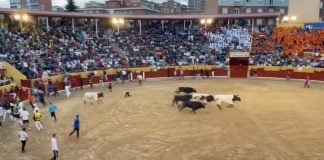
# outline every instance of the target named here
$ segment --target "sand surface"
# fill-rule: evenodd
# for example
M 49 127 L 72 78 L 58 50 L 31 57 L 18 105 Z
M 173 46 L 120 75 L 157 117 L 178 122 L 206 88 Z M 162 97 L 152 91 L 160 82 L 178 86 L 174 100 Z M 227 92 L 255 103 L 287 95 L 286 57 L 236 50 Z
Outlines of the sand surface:
M 83 91 L 74 92 L 71 98 L 46 99 L 54 102 L 58 107 L 57 116 L 59 121 L 55 123 L 51 118 L 47 108 L 41 108 L 45 130 L 38 133 L 32 120 L 28 132 L 30 137 L 26 147 L 26 153 L 20 153 L 20 143 L 17 137 L 20 128 L 18 124 L 10 121 L 3 122 L 3 126 L 0 130 L 0 160 L 39 160 L 50 159 L 52 155 L 50 141 L 52 133 L 57 133 L 60 160 L 324 160 L 324 84 L 312 84 L 312 88 L 308 89 L 302 88 L 303 82 L 294 82 L 259 80 L 233 79 L 215 79 L 213 80 L 177 80 L 144 82 L 143 86 L 139 86 L 136 82 L 114 85 L 112 94 L 106 88 L 96 87 L 92 89 L 85 89 L 84 91 L 103 91 L 105 95 L 102 104 L 97 105 L 83 104 Z M 235 104 L 234 108 L 223 107 L 223 110 L 219 110 L 214 103 L 208 104 L 206 109 L 200 110 L 194 115 L 187 108 L 180 113 L 177 108 L 170 105 L 175 89 L 180 86 L 191 86 L 196 88 L 199 93 L 224 94 L 240 94 L 242 101 Z M 81 128 L 80 140 L 76 140 L 75 135 L 69 138 L 68 134 L 73 128 L 73 120 L 76 114 L 80 114 Z M 128 89 L 133 95 L 129 98 L 124 98 L 122 93 Z M 26 106 L 31 113 L 31 107 L 26 105 Z

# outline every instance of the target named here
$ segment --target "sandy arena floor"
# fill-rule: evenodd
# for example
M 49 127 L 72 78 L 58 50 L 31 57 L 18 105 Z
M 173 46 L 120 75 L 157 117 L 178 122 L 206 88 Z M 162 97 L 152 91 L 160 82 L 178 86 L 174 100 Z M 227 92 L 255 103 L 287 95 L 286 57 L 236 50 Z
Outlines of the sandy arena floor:
M 114 86 L 112 94 L 105 88 L 97 87 L 91 91 L 104 91 L 105 96 L 102 104 L 90 106 L 82 103 L 83 92 L 73 92 L 73 96 L 68 99 L 64 98 L 52 99 L 58 107 L 58 122 L 56 123 L 51 119 L 47 108 L 41 108 L 45 130 L 41 134 L 37 132 L 32 120 L 28 132 L 30 137 L 26 147 L 26 153 L 20 153 L 20 143 L 17 137 L 19 129 L 18 124 L 9 121 L 3 122 L 3 126 L 0 130 L 0 160 L 39 160 L 50 159 L 52 155 L 50 142 L 51 134 L 55 132 L 58 140 L 60 160 L 324 160 L 324 100 L 324 84 L 313 84 L 311 89 L 302 88 L 303 82 L 294 82 L 259 80 L 231 79 L 217 79 L 215 80 L 188 80 L 182 81 L 178 80 L 146 82 L 141 87 L 136 83 L 118 84 Z M 243 102 L 236 103 L 234 108 L 224 108 L 221 112 L 214 103 L 208 104 L 206 110 L 198 110 L 194 116 L 187 108 L 182 113 L 170 105 L 175 89 L 180 86 L 193 86 L 201 93 L 223 94 L 230 93 L 240 94 Z M 81 128 L 81 136 L 79 140 L 67 136 L 73 128 L 73 120 L 76 114 L 80 114 Z M 125 99 L 122 94 L 126 90 L 130 90 L 133 96 Z M 30 106 L 26 105 L 30 111 Z

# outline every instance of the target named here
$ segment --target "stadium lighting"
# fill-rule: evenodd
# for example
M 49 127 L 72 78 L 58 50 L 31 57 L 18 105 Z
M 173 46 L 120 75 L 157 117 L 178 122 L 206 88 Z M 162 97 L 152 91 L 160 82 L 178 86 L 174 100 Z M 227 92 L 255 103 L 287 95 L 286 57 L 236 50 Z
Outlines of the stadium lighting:
M 206 20 L 205 19 L 201 19 L 200 22 L 201 24 L 205 24 L 206 22 Z
M 15 14 L 14 17 L 15 20 L 19 21 L 20 25 L 21 32 L 23 29 L 22 25 L 23 21 L 27 22 L 29 20 L 29 16 L 26 14 L 21 14 L 23 15 L 17 14 Z
M 112 21 L 113 24 L 118 24 L 118 19 L 117 18 L 113 18 Z
M 14 15 L 14 19 L 16 20 L 20 20 L 21 16 L 19 15 Z
M 22 20 L 26 22 L 29 20 L 29 16 L 25 14 L 21 15 L 17 14 L 15 16 L 14 14 L 14 19 L 18 21 L 18 20 Z
M 125 22 L 125 20 L 121 18 L 117 21 L 119 21 L 119 24 L 124 24 Z
M 297 16 L 291 16 L 291 20 L 294 21 L 296 21 L 297 20 Z
M 283 19 L 283 21 L 286 21 L 284 22 L 289 21 L 289 17 L 288 16 L 284 16 Z
M 208 19 L 204 19 L 206 18 L 202 19 L 201 18 L 200 23 L 206 26 L 205 27 L 206 29 L 208 24 L 209 26 L 212 22 L 214 20 L 210 18 Z
M 207 24 L 211 24 L 213 20 L 211 19 L 207 19 Z
M 120 25 L 121 25 L 125 24 L 125 20 L 122 18 L 114 18 L 113 17 L 112 22 L 115 26 L 116 24 L 118 29 L 118 33 L 119 35 Z
M 297 19 L 297 16 L 284 16 L 282 19 L 283 22 L 294 21 L 298 20 Z
M 29 20 L 29 16 L 25 14 L 23 15 L 22 16 L 22 20 L 27 21 Z

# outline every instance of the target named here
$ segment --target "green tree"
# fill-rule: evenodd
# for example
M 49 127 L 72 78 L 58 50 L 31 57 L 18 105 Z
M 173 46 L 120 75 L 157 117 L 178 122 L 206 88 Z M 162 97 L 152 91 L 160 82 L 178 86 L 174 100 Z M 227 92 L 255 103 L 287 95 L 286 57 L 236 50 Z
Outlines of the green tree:
M 75 4 L 75 1 L 73 0 L 67 0 L 68 3 L 67 4 L 65 7 L 66 11 L 69 12 L 76 12 L 77 7 L 78 8 Z

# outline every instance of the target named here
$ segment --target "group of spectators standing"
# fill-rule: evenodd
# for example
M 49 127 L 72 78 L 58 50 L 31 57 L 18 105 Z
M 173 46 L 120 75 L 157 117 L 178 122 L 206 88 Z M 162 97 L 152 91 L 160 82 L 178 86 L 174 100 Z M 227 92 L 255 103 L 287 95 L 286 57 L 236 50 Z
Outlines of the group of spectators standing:
M 33 87 L 30 92 L 31 92 L 28 98 L 29 104 L 24 102 L 17 96 L 13 94 L 9 94 L 4 97 L 1 97 L 0 110 L 0 128 L 5 127 L 10 125 L 9 123 L 16 125 L 21 129 L 18 134 L 18 138 L 21 143 L 21 152 L 24 153 L 26 152 L 26 145 L 30 136 L 29 133 L 31 129 L 30 125 L 32 119 L 33 120 L 37 132 L 41 133 L 49 122 L 44 120 L 43 115 L 44 117 L 48 116 L 53 117 L 54 123 L 57 122 L 57 115 L 56 117 L 57 106 L 51 102 L 48 105 L 45 100 L 46 95 L 49 95 L 51 92 L 41 90 L 42 86 L 45 82 L 41 80 L 36 80 Z M 56 135 L 54 132 L 50 142 L 54 157 L 52 159 L 56 160 L 58 157 L 58 144 L 56 139 Z M 77 138 L 79 138 L 79 134 L 80 122 L 78 114 L 75 119 L 73 124 L 74 128 L 73 131 L 68 135 L 71 136 L 75 131 L 77 134 Z M 69 77 L 64 78 L 68 86 L 71 82 Z M 38 107 L 37 102 L 40 102 L 44 107 Z M 13 122 L 8 122 L 8 125 L 1 123 L 8 120 Z M 106 88 L 111 90 L 111 86 Z M 52 83 L 50 82 L 45 85 L 49 85 Z M 44 113 L 48 112 L 49 114 Z

